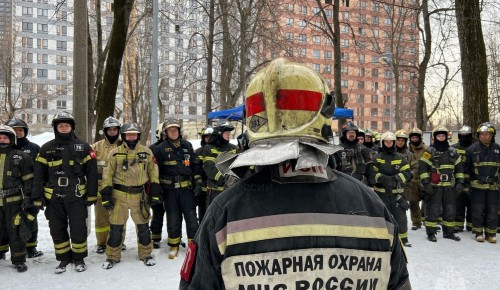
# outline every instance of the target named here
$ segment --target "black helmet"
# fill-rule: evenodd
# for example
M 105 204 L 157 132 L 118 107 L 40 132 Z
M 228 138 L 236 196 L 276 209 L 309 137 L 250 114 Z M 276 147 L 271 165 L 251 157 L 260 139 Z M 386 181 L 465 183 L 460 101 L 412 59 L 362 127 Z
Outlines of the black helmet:
M 349 131 L 354 131 L 356 132 L 356 136 L 358 136 L 359 132 L 359 130 L 358 126 L 357 126 L 353 123 L 355 122 L 349 121 L 342 126 L 341 138 L 342 137 L 346 138 L 346 133 Z
M 65 111 L 63 111 L 58 113 L 53 117 L 52 121 L 52 125 L 53 129 L 57 131 L 57 125 L 60 123 L 68 123 L 72 126 L 71 127 L 73 131 L 75 128 L 75 121 L 73 116 L 69 113 Z
M 107 118 L 104 121 L 103 125 L 103 129 L 111 128 L 112 127 L 116 127 L 120 128 L 121 126 L 121 124 L 118 119 L 115 118 L 111 116 Z
M 14 130 L 12 127 L 5 125 L 1 125 L 0 123 L 0 134 L 6 135 L 10 139 L 10 143 L 11 145 L 15 145 L 17 142 L 16 135 Z
M 131 122 L 127 122 L 122 125 L 120 129 L 120 133 L 122 140 L 125 140 L 125 134 L 128 133 L 137 133 L 138 135 L 137 141 L 138 140 L 140 140 L 141 133 L 140 128 L 136 123 Z
M 213 134 L 217 135 L 221 135 L 226 131 L 230 131 L 234 130 L 234 126 L 228 121 L 226 120 L 220 120 L 217 124 L 217 125 L 214 129 Z
M 13 118 L 9 120 L 8 120 L 5 125 L 9 126 L 12 128 L 23 128 L 25 133 L 25 138 L 28 134 L 28 130 L 29 130 L 27 123 L 22 120 L 22 119 L 17 118 Z

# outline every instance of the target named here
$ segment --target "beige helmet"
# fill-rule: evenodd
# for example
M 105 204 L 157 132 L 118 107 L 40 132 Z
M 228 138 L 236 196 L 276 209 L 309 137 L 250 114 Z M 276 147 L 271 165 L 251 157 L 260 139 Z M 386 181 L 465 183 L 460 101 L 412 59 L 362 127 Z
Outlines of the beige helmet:
M 412 137 L 413 135 L 417 135 L 421 138 L 423 134 L 423 133 L 420 129 L 415 127 L 415 128 L 412 129 L 409 133 L 409 137 Z
M 326 81 L 314 70 L 304 65 L 290 62 L 282 58 L 273 61 L 266 67 L 256 74 L 249 84 L 246 93 L 246 124 L 248 131 L 249 145 L 253 146 L 256 142 L 272 138 L 295 137 L 326 142 L 331 133 L 331 120 L 335 106 L 334 99 L 330 93 Z
M 432 130 L 432 135 L 434 139 L 438 134 L 445 134 L 447 138 L 448 136 L 449 131 L 445 126 L 439 125 Z
M 13 128 L 7 125 L 0 124 L 0 134 L 6 135 L 9 139 L 10 140 L 10 144 L 13 145 L 17 144 L 17 141 L 16 134 Z
M 382 143 L 386 140 L 389 140 L 396 141 L 396 136 L 393 132 L 387 131 L 382 134 L 380 138 L 380 142 Z
M 409 135 L 408 134 L 404 129 L 401 129 L 395 132 L 396 138 L 400 138 L 409 139 Z

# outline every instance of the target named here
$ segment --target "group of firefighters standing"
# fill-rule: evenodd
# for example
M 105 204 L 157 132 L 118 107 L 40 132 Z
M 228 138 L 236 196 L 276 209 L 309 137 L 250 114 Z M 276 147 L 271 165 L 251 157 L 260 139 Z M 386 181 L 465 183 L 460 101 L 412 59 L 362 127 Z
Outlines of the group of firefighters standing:
M 335 157 L 335 165 L 337 169 L 362 181 L 373 189 L 379 196 L 398 222 L 402 243 L 406 246 L 412 246 L 408 241 L 408 232 L 406 212 L 409 208 L 411 214 L 412 230 L 419 230 L 424 223 L 426 229 L 427 239 L 432 242 L 437 242 L 436 235 L 441 225 L 444 238 L 460 241 L 460 237 L 455 234 L 465 230 L 473 232 L 476 241 L 496 243 L 496 235 L 499 224 L 498 212 L 499 207 L 500 146 L 495 141 L 496 130 L 493 125 L 487 122 L 482 124 L 477 128 L 475 137 L 470 126 L 463 126 L 458 133 L 458 143 L 450 146 L 448 137 L 450 132 L 444 125 L 433 128 L 430 147 L 422 141 L 422 131 L 416 127 L 409 132 L 402 130 L 382 133 L 378 144 L 372 144 L 373 133 L 369 130 L 361 131 L 353 122 L 347 122 L 342 129 L 340 140 L 343 150 Z
M 107 255 L 102 268 L 109 269 L 120 261 L 129 213 L 136 227 L 139 259 L 147 266 L 156 265 L 152 255 L 153 248 L 159 248 L 162 237 L 163 217 L 166 212 L 169 253 L 169 259 L 175 259 L 182 244 L 182 221 L 185 220 L 188 243 L 193 239 L 209 205 L 217 195 L 225 189 L 228 180 L 215 165 L 217 156 L 224 152 L 232 154 L 245 149 L 245 143 L 238 148 L 229 142 L 234 126 L 224 120 L 213 127 L 207 126 L 201 130 L 201 147 L 194 151 L 191 143 L 182 138 L 181 124 L 177 119 L 169 118 L 162 124 L 158 134 L 158 141 L 148 148 L 140 144 L 141 130 L 135 122 L 122 124 L 114 117 L 107 118 L 103 125 L 104 139 L 90 145 L 74 136 L 75 121 L 68 112 L 60 112 L 54 116 L 52 124 L 56 138 L 40 147 L 26 140 L 28 125 L 20 119 L 9 120 L 6 125 L 0 125 L 0 167 L 1 171 L 0 208 L 1 233 L 0 258 L 4 259 L 10 245 L 12 263 L 19 272 L 27 271 L 26 257 L 36 257 L 44 254 L 36 249 L 38 211 L 45 209 L 57 259 L 60 263 L 55 273 L 64 273 L 68 264 L 73 263 L 77 272 L 86 271 L 84 259 L 87 255 L 87 207 L 95 204 L 95 229 L 97 241 L 97 253 Z M 477 142 L 473 143 L 473 130 L 468 126 L 463 126 L 458 134 L 459 142 L 450 147 L 447 128 L 438 125 L 432 132 L 431 146 L 424 144 L 421 130 L 385 132 L 375 141 L 373 132 L 360 130 L 353 122 L 347 122 L 342 128 L 339 145 L 343 148 L 332 156 L 330 164 L 337 170 L 345 173 L 373 188 L 399 224 L 399 235 L 403 245 L 409 246 L 406 210 L 411 212 L 412 230 L 419 230 L 424 222 L 428 240 L 435 243 L 440 222 L 444 238 L 460 241 L 456 233 L 465 230 L 474 232 L 476 241 L 495 243 L 498 221 L 500 158 L 500 146 L 494 141 L 496 130 L 490 123 L 482 123 L 476 131 Z M 245 134 L 238 139 L 244 143 Z

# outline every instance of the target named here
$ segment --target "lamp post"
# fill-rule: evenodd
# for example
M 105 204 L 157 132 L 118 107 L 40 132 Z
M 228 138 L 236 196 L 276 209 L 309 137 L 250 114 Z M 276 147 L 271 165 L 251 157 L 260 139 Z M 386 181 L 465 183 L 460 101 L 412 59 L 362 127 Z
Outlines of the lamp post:
M 389 131 L 393 131 L 393 118 L 394 120 L 393 113 L 393 75 L 394 77 L 393 68 L 393 54 L 389 52 L 390 53 L 386 53 L 382 54 L 380 58 L 389 66 L 390 70 L 390 97 L 389 95 L 390 101 L 389 99 L 390 110 Z

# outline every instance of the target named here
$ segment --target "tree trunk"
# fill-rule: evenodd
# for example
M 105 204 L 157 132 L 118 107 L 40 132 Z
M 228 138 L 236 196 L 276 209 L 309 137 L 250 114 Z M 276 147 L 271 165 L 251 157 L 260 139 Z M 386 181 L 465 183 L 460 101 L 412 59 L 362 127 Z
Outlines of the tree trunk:
M 422 0 L 422 11 L 424 31 L 424 54 L 421 62 L 418 68 L 418 74 L 417 87 L 418 93 L 416 103 L 416 123 L 418 128 L 425 131 L 427 121 L 425 117 L 426 113 L 425 106 L 426 106 L 425 99 L 425 87 L 426 75 L 428 64 L 430 59 L 432 44 L 432 33 L 431 29 L 430 22 L 428 7 L 428 0 Z
M 105 118 L 114 114 L 116 95 L 121 68 L 121 64 L 126 46 L 127 35 L 130 16 L 133 6 L 135 0 L 114 0 L 114 18 L 112 28 L 111 37 L 109 40 L 109 51 L 106 63 L 103 80 L 101 88 L 98 92 L 97 115 L 97 124 L 103 124 Z M 100 135 L 96 131 L 95 140 L 100 140 Z
M 464 123 L 475 128 L 482 122 L 489 121 L 488 102 L 488 75 L 486 57 L 486 52 L 481 23 L 480 8 L 480 0 L 456 0 L 455 5 L 458 34 L 461 54 L 461 60 L 463 87 L 463 117 Z
M 208 114 L 212 109 L 212 100 L 213 78 L 213 63 L 214 55 L 213 57 L 214 41 L 215 17 L 215 0 L 210 0 L 209 15 L 208 39 L 206 44 L 207 48 L 207 75 L 205 91 L 205 113 L 207 124 L 208 122 Z

